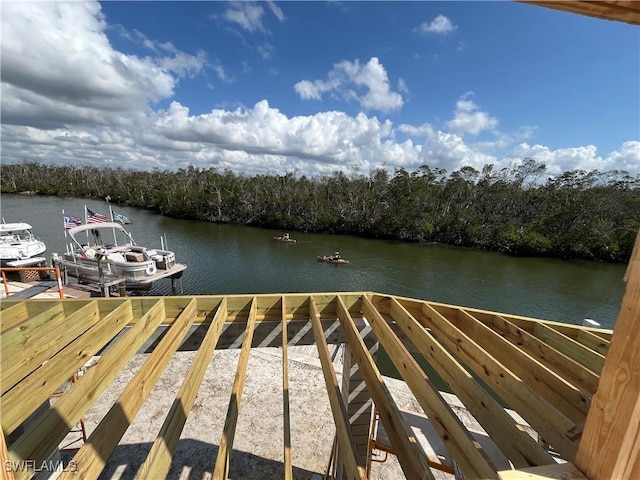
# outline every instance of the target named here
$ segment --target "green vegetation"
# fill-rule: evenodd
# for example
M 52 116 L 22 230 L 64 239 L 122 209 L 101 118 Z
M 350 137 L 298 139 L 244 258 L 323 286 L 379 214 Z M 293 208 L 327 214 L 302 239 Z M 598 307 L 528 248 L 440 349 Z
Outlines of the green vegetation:
M 628 261 L 637 231 L 640 227 L 640 179 L 619 171 L 604 172 L 575 170 L 540 183 L 546 166 L 526 158 L 520 166 L 498 170 L 489 164 L 480 172 L 468 166 L 452 173 L 424 166 L 412 173 L 400 168 L 392 177 L 384 170 L 377 170 L 368 175 L 335 173 L 330 176 L 311 178 L 291 174 L 247 176 L 210 169 L 188 168 L 174 172 L 164 171 L 142 172 L 120 169 L 42 165 L 34 163 L 2 166 L 2 192 L 36 191 L 43 195 L 103 198 L 109 195 L 113 203 L 154 210 L 166 216 L 216 222 L 238 223 L 290 230 L 352 234 L 369 237 L 470 246 L 514 254 L 582 258 L 615 262 Z

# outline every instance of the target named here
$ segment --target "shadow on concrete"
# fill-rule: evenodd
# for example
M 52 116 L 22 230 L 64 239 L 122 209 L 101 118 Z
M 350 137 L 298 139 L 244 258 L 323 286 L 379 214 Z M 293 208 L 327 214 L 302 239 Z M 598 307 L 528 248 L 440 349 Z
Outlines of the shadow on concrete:
M 218 445 L 191 439 L 181 439 L 178 444 L 167 479 L 195 480 L 210 479 L 218 452 Z M 256 480 L 279 479 L 284 478 L 284 466 L 282 462 L 264 458 L 244 451 L 232 450 L 229 474 L 230 479 Z M 144 461 L 152 446 L 152 442 L 132 444 L 119 445 L 111 456 L 99 478 L 104 479 L 118 478 L 124 480 L 133 480 Z M 293 466 L 293 479 L 308 480 L 322 477 L 323 473 L 310 471 Z M 66 464 L 73 458 L 75 451 L 61 452 L 62 461 Z

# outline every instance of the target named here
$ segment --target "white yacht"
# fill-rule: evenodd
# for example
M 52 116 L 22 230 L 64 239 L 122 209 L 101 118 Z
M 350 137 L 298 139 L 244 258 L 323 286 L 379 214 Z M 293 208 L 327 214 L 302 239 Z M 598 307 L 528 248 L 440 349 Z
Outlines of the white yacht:
M 37 239 L 31 231 L 32 227 L 30 224 L 21 222 L 17 223 L 0 223 L 0 265 L 8 267 L 20 267 L 38 264 L 46 261 L 46 258 L 39 256 L 46 252 L 46 245 L 41 240 Z

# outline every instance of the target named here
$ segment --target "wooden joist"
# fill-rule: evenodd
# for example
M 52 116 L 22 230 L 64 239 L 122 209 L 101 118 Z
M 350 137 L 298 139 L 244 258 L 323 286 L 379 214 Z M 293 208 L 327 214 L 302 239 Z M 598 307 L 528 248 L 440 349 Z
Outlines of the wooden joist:
M 324 333 L 321 327 L 320 316 L 315 300 L 311 297 L 310 306 L 311 322 L 315 338 L 330 403 L 335 424 L 338 447 L 341 451 L 347 475 L 350 480 L 366 478 L 366 466 L 359 463 L 357 458 L 354 440 L 345 406 L 341 399 L 339 383 L 330 356 Z
M 59 337 L 51 339 L 52 329 L 56 329 L 67 320 L 62 305 L 56 305 L 36 316 L 26 323 L 3 332 L 0 338 L 0 348 L 2 352 L 2 358 L 0 358 L 0 369 L 2 373 L 2 383 L 0 387 L 2 395 L 11 388 L 22 378 L 39 366 L 41 362 L 47 359 L 47 355 L 60 341 Z M 65 331 L 63 330 L 59 334 L 65 336 Z M 31 353 L 32 348 L 37 351 Z
M 9 305 L 5 301 L 0 304 L 4 307 L 0 311 L 0 333 L 4 334 L 7 331 L 25 321 L 29 318 L 29 313 L 25 302 L 21 302 Z
M 430 470 L 425 454 L 410 429 L 405 423 L 398 408 L 385 385 L 382 377 L 344 304 L 338 299 L 339 308 L 338 313 L 349 347 L 363 375 L 365 382 L 379 413 L 380 418 L 393 445 L 403 470 L 407 478 L 418 479 L 430 479 L 434 478 Z M 370 316 L 368 298 L 364 297 L 364 312 L 366 316 Z
M 88 329 L 79 336 L 57 352 L 37 369 L 5 394 L 2 398 L 3 406 L 0 412 L 3 430 L 7 433 L 11 433 L 30 415 L 41 405 L 49 400 L 50 396 L 65 382 L 71 379 L 84 364 L 124 328 L 130 320 L 132 315 L 130 305 L 124 303 L 96 323 L 87 322 Z M 96 307 L 95 303 L 90 303 L 85 308 L 89 309 L 87 313 L 93 321 L 94 314 L 89 310 Z
M 534 326 L 533 333 L 536 337 L 578 362 L 596 374 L 600 374 L 603 366 L 605 357 L 599 353 L 589 348 L 551 327 L 541 323 Z
M 213 353 L 226 319 L 226 300 L 223 299 L 212 322 L 207 329 L 207 333 L 179 390 L 156 439 L 153 444 L 149 453 L 138 474 L 138 478 L 166 478 L 168 472 L 171 465 L 171 460 L 179 441 L 180 435 L 195 401 L 198 391 Z
M 560 412 L 525 383 L 505 365 L 498 361 L 469 336 L 457 328 L 436 310 L 427 303 L 422 303 L 422 316 L 418 319 L 424 327 L 430 328 L 435 337 L 455 354 L 462 362 L 466 364 L 486 383 L 512 408 L 522 415 L 529 424 L 565 458 L 573 460 L 577 448 L 577 443 L 571 439 L 571 432 L 575 431 L 577 425 Z
M 96 399 L 100 395 L 160 324 L 164 318 L 164 305 L 162 301 L 157 301 L 155 306 L 104 355 L 98 363 L 88 370 L 70 390 L 56 402 L 38 422 L 29 426 L 25 431 L 9 448 L 10 461 L 22 462 L 28 459 L 40 464 L 60 443 L 66 435 L 79 421 Z M 19 478 L 29 478 L 33 473 L 33 464 L 28 464 L 28 468 L 19 472 Z
M 390 313 L 392 318 L 429 362 L 498 446 L 517 468 L 555 463 L 554 458 L 519 425 L 514 420 L 490 393 L 485 390 L 481 385 L 448 350 L 433 337 L 429 332 L 422 328 L 418 322 L 396 299 L 392 299 Z
M 599 376 L 579 363 L 536 337 L 500 315 L 492 315 L 492 321 L 491 325 L 497 332 L 550 369 L 577 387 L 589 394 L 595 393 L 598 384 Z
M 177 349 L 198 350 L 138 476 L 165 477 L 214 349 L 239 348 L 240 356 L 214 470 L 214 478 L 227 478 L 251 347 L 280 347 L 282 354 L 283 462 L 285 479 L 291 479 L 296 466 L 292 457 L 288 346 L 316 343 L 336 431 L 339 457 L 348 478 L 366 478 L 367 461 L 358 454 L 356 437 L 369 434 L 369 425 L 354 425 L 345 402 L 360 404 L 371 397 L 400 463 L 408 478 L 432 478 L 428 462 L 409 425 L 391 396 L 365 341 L 380 342 L 467 478 L 496 476 L 496 463 L 476 442 L 478 433 L 463 425 L 430 380 L 431 374 L 417 364 L 409 351 L 421 353 L 438 376 L 442 378 L 517 469 L 553 463 L 553 457 L 529 435 L 534 431 L 567 460 L 574 461 L 588 406 L 597 387 L 604 358 L 617 348 L 607 331 L 524 317 L 367 292 L 313 294 L 151 297 L 128 298 L 3 301 L 0 315 L 2 358 L 0 410 L 4 434 L 12 433 L 7 450 L 8 462 L 43 461 L 93 405 L 126 364 L 143 347 L 150 356 L 116 402 L 123 415 L 107 414 L 74 459 L 78 477 L 93 478 L 99 474 Z M 84 376 L 34 423 L 20 425 L 34 410 L 45 403 L 54 385 L 63 383 L 90 357 L 107 346 L 101 358 Z M 362 375 L 359 384 L 337 380 L 328 346 L 346 341 L 346 347 Z M 619 447 L 630 456 L 635 451 L 630 435 L 622 431 L 626 443 Z M 520 425 L 502 406 L 514 409 L 529 425 Z M 590 430 L 591 450 L 601 441 Z M 34 470 L 15 473 L 18 478 L 27 478 Z M 609 462 L 622 462 L 621 457 L 610 453 Z M 637 302 L 628 309 L 637 316 Z M 636 412 L 627 412 L 633 424 Z M 622 362 L 633 366 L 633 357 Z M 621 471 L 635 473 L 634 466 Z
M 413 393 L 427 417 L 433 419 L 432 424 L 458 463 L 467 478 L 491 478 L 496 476 L 497 470 L 486 455 L 481 446 L 464 426 L 427 376 L 381 316 L 375 309 L 369 299 L 365 297 L 364 302 L 364 314 L 371 324 L 383 347 Z M 385 422 L 385 431 L 387 426 Z M 408 476 L 409 472 L 405 471 Z
M 195 300 L 192 301 L 162 339 L 154 351 L 148 357 L 143 365 L 127 385 L 115 403 L 92 433 L 73 459 L 77 468 L 72 471 L 64 472 L 61 478 L 97 478 L 104 468 L 106 461 L 111 455 L 143 404 L 195 318 Z
M 283 294 L 281 301 L 282 343 L 283 391 L 283 431 L 284 443 L 283 447 L 284 475 L 285 480 L 293 480 L 293 468 L 291 448 L 291 433 L 290 410 L 289 385 L 288 352 L 288 340 L 287 317 L 286 298 Z
M 257 299 L 253 297 L 251 304 L 244 338 L 233 385 L 225 422 L 213 473 L 214 480 L 227 480 L 229 471 L 231 455 L 235 434 L 248 362 L 252 343 L 253 335 L 256 319 Z
M 455 326 L 472 338 L 487 352 L 496 360 L 509 368 L 512 372 L 571 420 L 579 424 L 584 422 L 590 401 L 590 396 L 562 378 L 535 358 L 477 320 L 469 313 L 463 309 L 458 309 L 455 315 L 447 315 L 447 319 L 451 321 Z

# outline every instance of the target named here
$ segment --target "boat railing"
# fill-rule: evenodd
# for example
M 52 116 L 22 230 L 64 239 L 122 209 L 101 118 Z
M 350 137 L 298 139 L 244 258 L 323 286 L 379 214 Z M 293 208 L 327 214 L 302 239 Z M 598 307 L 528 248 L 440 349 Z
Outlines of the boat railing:
M 9 288 L 8 281 L 6 276 L 6 272 L 15 272 L 34 271 L 38 272 L 45 271 L 49 272 L 51 271 L 55 272 L 56 280 L 58 288 L 60 299 L 64 298 L 64 296 L 61 273 L 59 267 L 32 267 L 4 267 L 0 268 L 1 273 L 6 296 L 9 297 Z

